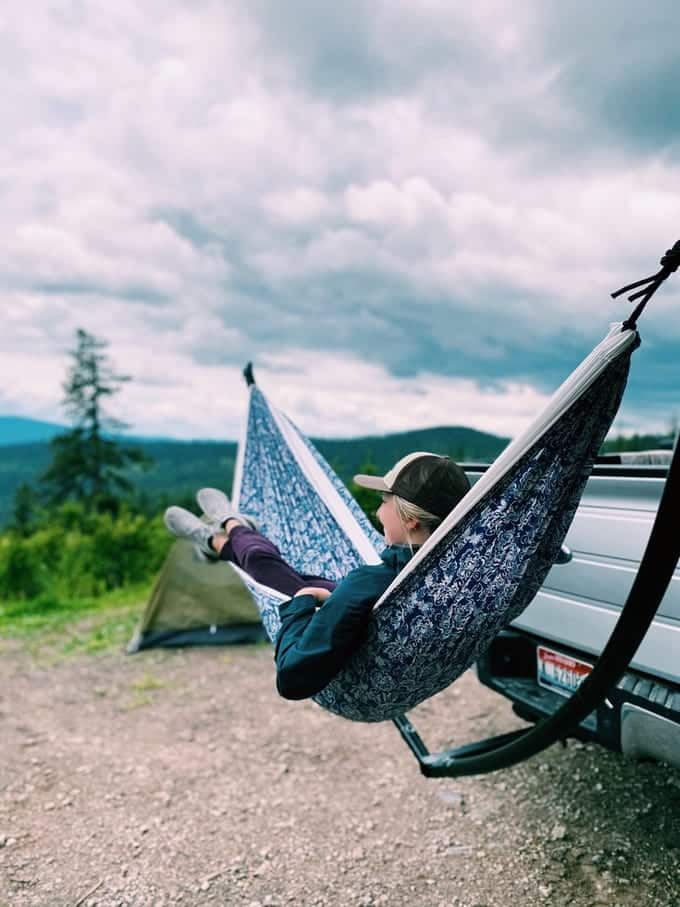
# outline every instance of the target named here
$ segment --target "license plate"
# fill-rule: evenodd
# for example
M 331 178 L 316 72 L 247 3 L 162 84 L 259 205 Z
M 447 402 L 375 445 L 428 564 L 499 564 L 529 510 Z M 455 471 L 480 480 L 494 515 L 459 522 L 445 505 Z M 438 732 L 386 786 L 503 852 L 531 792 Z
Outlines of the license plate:
M 542 686 L 567 697 L 574 693 L 592 669 L 592 665 L 543 646 L 537 646 L 537 682 Z

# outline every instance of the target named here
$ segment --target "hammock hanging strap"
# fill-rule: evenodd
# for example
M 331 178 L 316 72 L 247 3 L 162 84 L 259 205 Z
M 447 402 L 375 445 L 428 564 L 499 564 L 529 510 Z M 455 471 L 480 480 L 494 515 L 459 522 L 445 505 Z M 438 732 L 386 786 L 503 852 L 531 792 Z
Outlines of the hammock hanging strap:
M 655 274 L 624 286 L 611 294 L 613 299 L 629 291 L 641 287 L 645 287 L 628 297 L 629 301 L 641 300 L 629 317 L 623 324 L 622 329 L 635 329 L 638 320 L 648 302 L 666 279 L 676 272 L 680 264 L 680 239 L 672 248 L 666 251 L 660 260 L 661 269 Z

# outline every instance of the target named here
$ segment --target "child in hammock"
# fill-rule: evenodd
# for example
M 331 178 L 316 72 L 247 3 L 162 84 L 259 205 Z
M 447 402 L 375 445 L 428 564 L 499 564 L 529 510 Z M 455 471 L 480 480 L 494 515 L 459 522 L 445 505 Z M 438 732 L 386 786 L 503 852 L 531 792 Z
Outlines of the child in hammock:
M 381 554 L 382 564 L 361 566 L 353 570 L 339 583 L 323 577 L 301 574 L 285 561 L 274 544 L 258 532 L 252 520 L 236 512 L 224 492 L 209 488 L 201 489 L 196 496 L 208 523 L 179 507 L 169 507 L 165 515 L 166 527 L 175 535 L 192 541 L 201 555 L 206 558 L 233 562 L 259 582 L 290 597 L 280 608 L 281 627 L 275 644 L 278 692 L 286 699 L 301 699 L 315 695 L 329 683 L 361 643 L 374 605 L 418 548 L 457 504 L 471 486 L 464 472 L 451 458 L 417 451 L 403 458 L 383 477 L 357 474 L 353 479 L 358 485 L 379 491 L 383 500 L 376 514 L 382 525 L 387 546 Z

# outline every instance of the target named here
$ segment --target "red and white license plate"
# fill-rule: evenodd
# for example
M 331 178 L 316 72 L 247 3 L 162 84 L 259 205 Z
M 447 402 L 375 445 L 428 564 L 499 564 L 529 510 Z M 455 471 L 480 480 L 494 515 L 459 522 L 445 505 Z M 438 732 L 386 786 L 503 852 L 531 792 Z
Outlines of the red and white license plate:
M 564 654 L 543 646 L 538 646 L 536 651 L 537 655 L 537 680 L 540 685 L 564 696 L 569 696 L 575 692 L 585 678 L 592 671 L 592 665 Z

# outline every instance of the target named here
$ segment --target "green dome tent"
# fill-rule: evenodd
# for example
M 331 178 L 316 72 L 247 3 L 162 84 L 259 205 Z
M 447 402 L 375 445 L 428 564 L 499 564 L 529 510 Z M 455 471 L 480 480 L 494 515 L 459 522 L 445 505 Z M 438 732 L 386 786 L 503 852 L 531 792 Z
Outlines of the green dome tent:
M 128 654 L 156 646 L 172 647 L 195 645 L 230 645 L 256 642 L 267 639 L 257 609 L 249 593 L 238 576 L 226 562 L 203 562 L 196 558 L 191 542 L 177 541 L 171 549 L 161 570 L 139 624 L 127 648 Z

